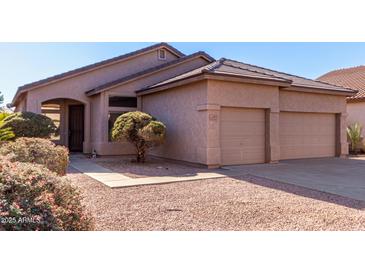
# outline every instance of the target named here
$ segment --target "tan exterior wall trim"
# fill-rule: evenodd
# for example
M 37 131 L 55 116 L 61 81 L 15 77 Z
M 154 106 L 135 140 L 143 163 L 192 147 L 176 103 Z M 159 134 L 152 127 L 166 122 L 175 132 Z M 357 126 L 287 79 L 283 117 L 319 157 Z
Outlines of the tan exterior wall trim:
M 173 88 L 178 87 L 195 82 L 197 82 L 205 79 L 204 75 L 200 74 L 198 75 L 190 78 L 186 78 L 183 80 L 181 80 L 174 82 L 161 86 L 159 86 L 155 88 L 144 91 L 136 92 L 137 96 L 141 96 L 158 92 Z
M 137 92 L 137 96 L 141 96 L 170 89 L 171 88 L 177 87 L 191 83 L 195 81 L 198 81 L 203 79 L 208 80 L 214 80 L 230 82 L 254 84 L 272 86 L 285 87 L 289 87 L 290 83 L 282 81 L 267 80 L 265 79 L 249 77 L 244 77 L 236 75 L 230 74 L 224 74 L 218 75 L 213 73 L 211 74 L 206 72 L 202 72 L 201 74 L 179 80 L 163 85 L 153 88 Z
M 295 86 L 291 86 L 289 87 L 281 88 L 281 90 L 286 91 L 293 91 L 309 93 L 316 93 L 333 95 L 346 96 L 352 96 L 357 92 L 348 92 L 325 89 L 322 89 L 314 87 L 303 87 Z
M 216 110 L 218 110 L 218 112 L 221 108 L 221 106 L 219 105 L 209 104 L 205 104 L 203 105 L 198 105 L 197 108 L 198 111 Z
M 263 78 L 253 77 L 247 77 L 240 75 L 233 74 L 227 73 L 213 73 L 205 72 L 204 76 L 206 80 L 207 79 L 219 80 L 223 81 L 232 82 L 246 83 L 263 85 L 276 86 L 284 87 L 288 87 L 290 86 L 290 82 L 289 81 L 271 80 Z

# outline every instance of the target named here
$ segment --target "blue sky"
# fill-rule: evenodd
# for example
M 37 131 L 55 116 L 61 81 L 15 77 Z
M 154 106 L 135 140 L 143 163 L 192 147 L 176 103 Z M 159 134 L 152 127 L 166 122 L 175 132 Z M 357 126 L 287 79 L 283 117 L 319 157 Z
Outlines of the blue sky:
M 331 70 L 339 68 L 361 65 L 365 64 L 365 43 L 246 43 L 189 43 L 169 43 L 186 54 L 202 50 L 216 58 L 224 57 L 273 69 L 310 78 L 315 78 Z M 0 90 L 4 95 L 6 103 L 10 102 L 15 93 L 18 86 L 99 61 L 133 51 L 154 43 L 99 43 L 0 43 Z

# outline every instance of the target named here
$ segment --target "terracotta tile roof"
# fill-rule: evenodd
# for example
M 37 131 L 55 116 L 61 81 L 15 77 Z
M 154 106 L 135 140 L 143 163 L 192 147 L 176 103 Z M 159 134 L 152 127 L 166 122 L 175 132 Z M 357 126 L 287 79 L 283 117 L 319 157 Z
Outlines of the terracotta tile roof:
M 353 89 L 358 91 L 358 93 L 352 97 L 348 98 L 348 101 L 353 101 L 361 99 L 365 99 L 365 66 L 359 66 L 355 67 L 348 68 L 335 70 L 327 73 L 317 78 L 322 81 L 341 86 Z
M 174 82 L 199 75 L 200 74 L 207 73 L 231 75 L 259 79 L 287 83 L 294 87 L 301 87 L 343 92 L 353 92 L 353 90 L 315 80 L 313 80 L 285 73 L 248 64 L 228 59 L 222 58 L 221 59 L 208 65 L 196 69 L 161 82 L 138 91 L 139 92 L 165 85 Z
M 227 60 L 223 58 L 204 66 L 198 68 L 177 76 L 158 83 L 154 85 L 152 85 L 145 89 L 141 90 L 142 91 L 160 86 L 195 76 L 205 73 L 213 73 L 219 75 L 219 74 L 226 75 L 239 76 L 257 79 L 279 81 L 279 82 L 292 83 L 289 80 L 271 75 L 268 75 L 263 73 L 259 73 L 246 69 L 236 67 L 230 64 L 227 64 Z
M 158 66 L 147 69 L 136 73 L 131 75 L 126 76 L 116 80 L 99 86 L 91 90 L 84 92 L 89 96 L 94 95 L 99 93 L 106 89 L 119 85 L 142 76 L 148 74 L 158 71 L 194 58 L 201 57 L 205 58 L 207 61 L 211 62 L 215 61 L 215 59 L 206 53 L 202 51 L 201 51 L 185 56 L 175 60 L 162 64 Z
M 347 89 L 343 87 L 334 85 L 332 84 L 325 83 L 321 81 L 310 79 L 295 75 L 290 74 L 269 69 L 257 66 L 236 61 L 232 60 L 228 60 L 229 65 L 230 64 L 234 64 L 242 68 L 246 68 L 257 72 L 272 75 L 277 77 L 281 77 L 288 80 L 291 80 L 292 82 L 291 86 L 298 87 L 305 87 L 310 88 L 325 89 L 339 91 L 351 92 L 352 90 L 351 89 Z
M 24 85 L 19 87 L 14 97 L 13 102 L 14 103 L 17 97 L 22 91 L 42 85 L 51 82 L 82 73 L 95 68 L 117 62 L 130 57 L 146 52 L 162 47 L 169 50 L 177 56 L 182 57 L 186 55 L 170 45 L 166 43 L 159 43 L 151 46 L 147 47 L 122 55 L 89 65 L 79 68 L 72 70 L 56 75 L 34 82 Z

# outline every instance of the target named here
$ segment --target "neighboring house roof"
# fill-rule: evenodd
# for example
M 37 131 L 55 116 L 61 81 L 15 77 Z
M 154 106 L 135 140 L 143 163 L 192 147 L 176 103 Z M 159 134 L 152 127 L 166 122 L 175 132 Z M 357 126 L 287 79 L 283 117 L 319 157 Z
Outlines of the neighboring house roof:
M 317 78 L 322 81 L 334 84 L 353 89 L 358 90 L 357 94 L 349 98 L 348 97 L 348 101 L 352 101 L 365 100 L 365 66 L 358 66 L 344 69 L 340 69 L 329 72 Z
M 211 74 L 220 75 L 235 76 L 260 80 L 268 80 L 280 83 L 285 83 L 291 87 L 308 88 L 351 93 L 355 93 L 353 90 L 321 82 L 289 74 L 268 69 L 224 58 L 221 59 L 208 65 L 206 65 L 188 72 L 158 83 L 137 91 L 137 93 L 143 92 L 157 88 L 180 81 L 204 74 Z
M 66 78 L 95 69 L 107 65 L 124 60 L 125 59 L 150 51 L 160 48 L 164 48 L 168 50 L 175 55 L 179 57 L 185 56 L 186 55 L 170 45 L 166 43 L 160 43 L 147 47 L 143 48 L 139 50 L 132 52 L 99 62 L 79 68 L 72 70 L 56 75 L 34 82 L 24 85 L 19 87 L 13 99 L 13 104 L 19 95 L 24 91 L 35 88 L 39 86 L 43 85 L 59 80 Z
M 93 90 L 86 91 L 86 95 L 91 96 L 97 94 L 103 91 L 123 84 L 132 80 L 134 80 L 152 73 L 157 72 L 161 70 L 166 69 L 170 67 L 187 61 L 191 59 L 198 58 L 200 57 L 205 59 L 209 62 L 211 62 L 215 61 L 215 59 L 206 53 L 202 51 L 200 51 L 193 54 L 185 56 L 175 60 L 162 64 L 161 65 L 144 70 L 131 75 L 126 76 L 116 80 L 99 86 L 92 89 Z

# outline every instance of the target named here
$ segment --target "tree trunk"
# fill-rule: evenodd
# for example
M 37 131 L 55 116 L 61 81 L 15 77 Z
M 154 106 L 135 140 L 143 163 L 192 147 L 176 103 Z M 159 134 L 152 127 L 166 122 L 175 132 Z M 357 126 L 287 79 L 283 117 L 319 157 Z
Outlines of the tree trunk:
M 145 161 L 145 156 L 146 150 L 142 144 L 141 146 L 137 146 L 137 163 L 144 163 Z

